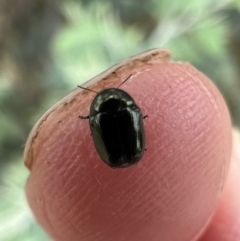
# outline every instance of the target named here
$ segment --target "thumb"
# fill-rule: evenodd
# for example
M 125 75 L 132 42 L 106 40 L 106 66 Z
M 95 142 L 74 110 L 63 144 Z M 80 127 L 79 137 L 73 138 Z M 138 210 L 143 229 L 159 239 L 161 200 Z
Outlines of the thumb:
M 128 240 L 135 241 L 169 241 L 176 240 L 180 241 L 193 240 L 201 234 L 209 221 L 215 209 L 222 191 L 230 160 L 231 144 L 231 126 L 228 111 L 222 97 L 214 85 L 203 75 L 189 64 L 168 62 L 163 56 L 165 50 L 155 50 L 154 54 L 150 52 L 129 60 L 94 79 L 88 88 L 98 91 L 103 88 L 116 87 L 131 74 L 131 78 L 120 87 L 126 91 L 132 96 L 144 114 L 150 117 L 144 121 L 146 136 L 146 144 L 147 150 L 138 164 L 127 168 L 119 169 L 112 169 L 101 160 L 95 149 L 91 135 L 88 121 L 78 119 L 78 115 L 85 115 L 89 113 L 89 107 L 95 95 L 85 90 L 77 89 L 58 103 L 43 116 L 31 132 L 25 151 L 25 163 L 31 170 L 26 186 L 26 190 L 28 201 L 38 221 L 55 241 L 124 241 Z

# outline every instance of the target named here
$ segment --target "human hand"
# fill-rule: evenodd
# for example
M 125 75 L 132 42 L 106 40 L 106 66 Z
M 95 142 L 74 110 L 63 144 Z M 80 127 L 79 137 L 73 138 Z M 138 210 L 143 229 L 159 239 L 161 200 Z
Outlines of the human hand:
M 239 203 L 240 197 L 237 191 L 240 181 L 239 173 L 233 160 L 223 197 L 221 196 L 228 170 L 231 152 L 231 123 L 225 103 L 215 86 L 203 75 L 188 64 L 180 63 L 170 63 L 163 58 L 153 60 L 151 58 L 143 61 L 126 63 L 105 79 L 90 87 L 96 91 L 112 86 L 116 86 L 130 74 L 132 78 L 120 87 L 127 91 L 134 98 L 144 114 L 148 114 L 149 118 L 145 122 L 147 150 L 139 164 L 123 169 L 112 169 L 102 162 L 94 147 L 88 122 L 84 120 L 79 120 L 77 116 L 88 114 L 91 101 L 95 94 L 78 89 L 62 100 L 43 116 L 33 130 L 28 141 L 25 152 L 25 162 L 31 171 L 26 187 L 28 201 L 38 221 L 55 241 L 152 241 L 194 241 L 207 229 L 201 241 L 239 241 L 240 235 L 237 226 L 240 222 Z

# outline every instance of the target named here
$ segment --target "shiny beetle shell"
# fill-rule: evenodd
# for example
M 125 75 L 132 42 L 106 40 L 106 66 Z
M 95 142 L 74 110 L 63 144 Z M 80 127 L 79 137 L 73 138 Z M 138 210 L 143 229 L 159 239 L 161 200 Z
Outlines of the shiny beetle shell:
M 141 111 L 131 96 L 123 90 L 115 88 L 111 88 L 109 89 L 105 89 L 98 93 L 92 102 L 90 109 L 89 122 L 94 143 L 97 151 L 102 160 L 112 168 L 123 168 L 137 163 L 142 157 L 145 150 L 145 134 L 143 122 L 143 116 Z

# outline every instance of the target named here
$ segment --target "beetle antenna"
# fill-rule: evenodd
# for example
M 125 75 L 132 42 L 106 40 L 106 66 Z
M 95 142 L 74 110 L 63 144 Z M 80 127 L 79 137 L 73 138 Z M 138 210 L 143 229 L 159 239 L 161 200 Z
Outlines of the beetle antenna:
M 78 85 L 79 88 L 90 91 L 91 92 L 98 94 L 98 92 L 92 90 Z
M 133 75 L 131 74 L 117 87 L 117 89 L 121 87 L 119 86 L 121 86 Z

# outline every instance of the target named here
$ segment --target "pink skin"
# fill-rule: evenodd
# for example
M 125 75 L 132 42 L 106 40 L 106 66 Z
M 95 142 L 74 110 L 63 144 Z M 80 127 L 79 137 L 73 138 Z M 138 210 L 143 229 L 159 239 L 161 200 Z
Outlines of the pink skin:
M 240 132 L 235 131 L 234 133 L 237 138 L 234 138 L 233 147 L 233 152 L 230 170 L 226 184 L 219 204 L 216 210 L 216 212 L 208 228 L 199 241 L 240 241 L 240 151 Z
M 67 104 L 60 106 L 48 115 L 42 123 L 38 133 L 30 147 L 31 151 L 30 161 L 31 173 L 27 181 L 26 190 L 28 201 L 38 221 L 55 241 L 173 241 L 192 241 L 197 239 L 209 225 L 206 235 L 200 240 L 219 241 L 223 240 L 231 241 L 240 240 L 239 232 L 238 239 L 220 239 L 217 235 L 218 227 L 211 224 L 213 220 L 222 221 L 224 212 L 230 212 L 225 201 L 234 194 L 226 189 L 222 200 L 218 206 L 229 167 L 231 152 L 231 124 L 227 108 L 222 97 L 214 85 L 205 76 L 188 64 L 180 63 L 157 63 L 136 67 L 132 76 L 121 88 L 129 93 L 135 100 L 144 115 L 146 114 L 150 117 L 144 121 L 146 133 L 146 144 L 147 150 L 138 164 L 124 169 L 112 169 L 102 162 L 95 149 L 91 135 L 88 120 L 79 120 L 77 115 L 88 115 L 91 102 L 96 95 L 88 91 L 76 90 L 74 99 Z M 102 88 L 115 87 L 132 72 L 91 85 L 91 88 L 97 91 Z M 229 179 L 228 184 L 233 188 L 229 182 L 237 182 Z M 217 207 L 218 212 L 213 216 Z M 239 210 L 239 205 L 234 208 Z

